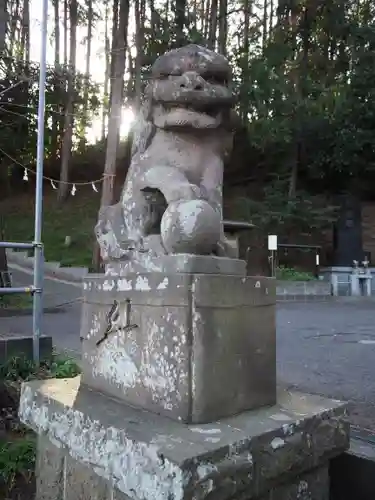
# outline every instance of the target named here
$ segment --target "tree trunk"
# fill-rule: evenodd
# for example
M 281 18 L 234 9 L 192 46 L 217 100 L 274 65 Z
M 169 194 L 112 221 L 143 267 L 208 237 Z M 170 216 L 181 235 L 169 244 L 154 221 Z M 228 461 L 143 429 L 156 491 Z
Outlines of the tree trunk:
M 220 0 L 219 23 L 219 33 L 218 46 L 219 52 L 224 55 L 226 54 L 227 36 L 228 27 L 227 22 L 227 15 L 228 5 L 227 0 Z
M 297 189 L 298 169 L 300 146 L 299 138 L 300 130 L 300 91 L 301 89 L 299 83 L 297 69 L 292 69 L 291 76 L 294 86 L 294 90 L 297 102 L 293 107 L 292 120 L 291 119 L 293 130 L 293 138 L 291 146 L 290 161 L 291 162 L 290 169 L 290 173 L 288 193 L 288 197 L 290 198 L 294 197 Z M 297 15 L 293 8 L 291 10 L 289 16 L 290 27 L 292 35 L 291 45 L 293 49 L 292 56 L 292 60 L 295 61 L 297 57 Z
M 270 0 L 270 4 L 269 19 L 269 35 L 271 35 L 273 28 L 273 24 L 274 8 L 274 4 L 273 0 Z
M 92 0 L 87 0 L 87 46 L 85 68 L 84 90 L 83 105 L 83 117 L 82 124 L 83 134 L 80 140 L 80 148 L 83 149 L 86 143 L 86 139 L 85 135 L 88 124 L 88 103 L 89 95 L 90 73 L 91 52 L 92 44 L 93 18 L 93 9 Z
M 267 12 L 267 0 L 264 0 L 263 15 L 263 20 L 262 39 L 262 48 L 264 52 L 266 46 L 267 40 L 268 19 Z
M 248 120 L 249 106 L 248 85 L 249 63 L 249 47 L 250 25 L 250 20 L 252 7 L 251 4 L 251 0 L 244 0 L 244 17 L 243 40 L 243 61 L 241 69 L 241 74 L 242 74 L 240 90 L 241 96 L 240 103 L 241 101 L 241 114 L 243 122 L 246 123 Z
M 210 19 L 209 31 L 208 46 L 211 50 L 215 50 L 216 38 L 217 25 L 218 9 L 218 0 L 212 0 L 211 6 Z
M 77 25 L 78 19 L 77 4 L 77 0 L 70 0 L 69 8 L 70 20 L 70 36 L 68 80 L 67 101 L 67 105 L 65 110 L 64 125 L 64 132 L 62 146 L 61 162 L 60 181 L 58 195 L 59 201 L 63 201 L 67 198 L 69 191 L 69 185 L 67 184 L 69 180 L 69 166 L 71 155 L 74 120 L 73 117 L 74 112 L 75 88 L 76 53 Z
M 186 18 L 185 14 L 186 8 L 186 0 L 175 0 L 175 18 L 176 40 L 176 46 L 179 47 L 183 46 L 185 41 L 185 37 L 184 30 L 186 22 Z
M 54 49 L 54 60 L 55 68 L 58 68 L 60 64 L 60 29 L 59 6 L 59 0 L 55 0 L 53 1 L 54 13 L 54 42 L 55 40 Z
M 105 69 L 104 92 L 104 100 L 102 114 L 102 131 L 101 133 L 102 141 L 104 141 L 106 136 L 106 123 L 108 114 L 109 104 L 108 100 L 109 98 L 109 93 L 110 71 L 110 46 L 108 25 L 109 23 L 109 1 L 106 2 L 105 9 Z
M 196 32 L 198 29 L 198 20 L 199 16 L 198 11 L 198 0 L 193 0 L 193 16 L 194 28 Z
M 64 52 L 63 56 L 64 60 L 64 66 L 65 70 L 67 69 L 68 61 L 68 0 L 64 0 L 64 12 L 63 17 L 64 37 Z
M 157 24 L 157 15 L 154 4 L 154 0 L 149 0 L 149 5 L 151 21 L 151 33 L 155 33 Z
M 119 30 L 119 0 L 113 0 L 112 17 L 112 35 L 111 50 L 110 73 L 110 87 L 109 108 L 112 101 L 112 96 L 114 83 L 115 69 L 114 65 L 115 63 L 115 48 L 117 33 L 118 28 Z
M 54 0 L 53 4 L 54 10 L 54 67 L 55 73 L 54 84 L 55 102 L 58 102 L 59 98 L 60 90 L 61 66 L 60 65 L 60 29 L 59 6 L 59 0 Z M 60 120 L 61 115 L 59 113 L 63 113 L 63 106 L 59 105 L 57 107 L 57 113 L 52 113 L 52 156 L 54 160 L 57 160 L 58 153 L 59 133 L 61 118 Z
M 63 88 L 64 86 L 64 101 L 60 107 L 59 124 L 59 128 L 60 142 L 62 141 L 62 137 L 64 129 L 64 116 L 67 105 L 67 98 L 68 80 L 67 76 L 68 68 L 68 43 L 69 29 L 68 22 L 69 0 L 63 0 L 63 39 L 64 47 L 63 58 L 64 76 L 65 82 L 60 81 L 60 87 Z
M 120 126 L 123 95 L 124 76 L 126 56 L 127 38 L 129 7 L 129 0 L 121 0 L 119 16 L 119 26 L 116 34 L 115 49 L 113 56 L 114 62 L 114 72 L 113 89 L 110 110 L 105 166 L 103 175 L 107 176 L 103 183 L 101 206 L 106 206 L 112 204 L 112 194 L 118 145 L 118 134 Z
M 133 99 L 135 96 L 135 66 L 133 63 L 133 59 L 130 51 L 128 51 L 127 58 L 127 63 L 126 70 L 128 78 L 126 87 L 126 91 L 128 99 Z
M 19 52 L 17 49 L 17 39 L 18 23 L 20 19 L 19 4 L 19 0 L 15 0 L 14 8 L 11 14 L 11 18 L 10 39 L 10 54 L 13 58 L 18 59 L 19 57 Z
M 135 108 L 138 112 L 140 106 L 142 91 L 142 81 L 141 77 L 142 63 L 142 53 L 144 41 L 145 8 L 145 0 L 141 0 L 139 4 L 139 0 L 135 0 L 135 14 L 136 36 L 136 48 L 135 71 L 135 97 L 134 102 Z
M 200 0 L 200 4 L 199 15 L 200 24 L 199 29 L 205 39 L 206 39 L 205 36 L 204 32 L 205 28 L 205 2 L 204 0 Z
M 114 178 L 116 171 L 116 164 L 118 147 L 119 131 L 121 121 L 123 94 L 125 65 L 126 59 L 127 38 L 129 14 L 129 0 L 121 0 L 119 11 L 119 19 L 118 28 L 115 33 L 114 48 L 112 55 L 114 74 L 112 89 L 110 112 L 109 118 L 105 165 L 104 170 L 104 177 L 101 196 L 101 207 L 107 206 L 113 204 L 113 198 Z M 93 259 L 94 268 L 99 270 L 100 264 L 100 259 L 98 245 L 95 244 Z
M 7 0 L 0 0 L 0 52 L 3 56 L 6 50 L 6 38 L 8 22 L 8 4 Z
M 21 53 L 24 61 L 29 65 L 30 59 L 30 19 L 29 4 L 29 0 L 23 0 L 22 24 L 21 45 Z
M 209 38 L 210 20 L 211 6 L 211 2 L 210 0 L 206 0 L 204 4 L 205 13 L 204 18 L 204 39 L 206 42 L 209 47 Z

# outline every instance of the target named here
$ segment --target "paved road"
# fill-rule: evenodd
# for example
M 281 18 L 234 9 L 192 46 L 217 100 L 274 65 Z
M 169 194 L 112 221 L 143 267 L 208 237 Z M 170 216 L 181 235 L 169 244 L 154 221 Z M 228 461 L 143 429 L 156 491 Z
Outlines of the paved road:
M 375 301 L 363 299 L 359 300 L 343 299 L 338 302 L 304 303 L 286 303 L 278 305 L 277 318 L 277 354 L 279 379 L 306 391 L 355 402 L 355 406 L 352 411 L 352 418 L 355 423 L 364 427 L 375 428 Z
M 53 337 L 56 348 L 60 350 L 76 351 L 80 352 L 79 328 L 80 324 L 81 304 L 81 290 L 80 286 L 61 281 L 49 279 L 44 279 L 44 307 L 57 307 L 62 312 L 43 315 L 43 330 L 45 334 Z M 30 334 L 32 330 L 32 316 L 23 316 L 21 317 L 0 318 L 0 328 L 2 332 L 12 332 L 22 334 Z M 27 285 L 32 283 L 32 275 L 13 268 L 11 270 L 12 274 L 13 286 L 20 286 Z
M 305 391 L 347 400 L 354 401 L 353 421 L 359 425 L 369 428 L 375 428 L 375 301 L 343 299 L 337 302 L 301 303 L 278 303 L 277 321 L 278 376 L 281 381 Z M 45 314 L 44 319 L 44 332 L 53 336 L 57 349 L 80 350 L 79 334 L 80 316 L 80 288 L 47 279 L 45 285 L 47 305 L 54 305 L 70 302 L 59 314 Z M 0 319 L 1 330 L 7 329 L 21 333 L 30 332 L 31 326 L 31 317 L 5 318 Z M 14 284 L 30 283 L 30 276 L 13 270 Z

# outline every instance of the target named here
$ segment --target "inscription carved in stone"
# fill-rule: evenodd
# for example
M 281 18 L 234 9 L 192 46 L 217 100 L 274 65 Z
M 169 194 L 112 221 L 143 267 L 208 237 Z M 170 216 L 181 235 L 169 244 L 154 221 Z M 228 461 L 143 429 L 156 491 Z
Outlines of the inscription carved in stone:
M 130 311 L 131 305 L 129 300 L 126 301 L 126 313 L 125 326 L 120 326 L 119 322 L 121 318 L 120 315 L 120 305 L 116 299 L 113 304 L 107 315 L 107 326 L 105 331 L 102 337 L 96 342 L 96 346 L 98 346 L 104 342 L 108 337 L 112 333 L 119 332 L 126 333 L 133 329 L 137 328 L 139 326 L 135 324 L 130 324 Z

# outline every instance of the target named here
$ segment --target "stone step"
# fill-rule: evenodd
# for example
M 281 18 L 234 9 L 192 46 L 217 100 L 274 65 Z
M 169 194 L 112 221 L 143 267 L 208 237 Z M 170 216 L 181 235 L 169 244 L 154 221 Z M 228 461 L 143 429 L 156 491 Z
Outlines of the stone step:
M 21 261 L 27 259 L 29 256 L 27 251 L 16 251 L 13 249 L 7 249 L 7 256 L 8 260 L 10 257 L 14 262 L 16 259 Z
M 81 282 L 88 272 L 88 268 L 84 267 L 62 267 L 60 262 L 52 261 L 45 261 L 44 266 L 44 272 L 46 276 L 52 276 L 74 282 Z M 12 249 L 7 249 L 8 262 L 20 265 L 30 269 L 32 269 L 34 265 L 34 256 L 28 256 L 27 252 L 16 252 Z
M 52 261 L 46 261 L 45 263 L 45 267 L 51 269 L 51 270 L 55 269 L 59 269 L 61 266 L 60 262 Z
M 62 278 L 63 279 L 70 279 L 74 281 L 82 281 L 82 279 L 86 276 L 88 272 L 88 268 L 84 267 L 59 267 L 59 268 L 55 270 L 55 274 L 57 276 Z M 54 271 L 50 271 L 53 273 Z

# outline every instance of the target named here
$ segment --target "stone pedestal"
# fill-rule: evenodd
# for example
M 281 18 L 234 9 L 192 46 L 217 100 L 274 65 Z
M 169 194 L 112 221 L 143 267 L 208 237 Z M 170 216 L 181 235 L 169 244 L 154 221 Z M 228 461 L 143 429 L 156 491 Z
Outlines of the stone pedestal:
M 84 282 L 83 320 L 81 329 L 83 357 L 83 383 L 104 393 L 120 399 L 129 404 L 165 415 L 171 418 L 188 423 L 206 422 L 254 408 L 274 404 L 276 400 L 275 280 L 271 278 L 253 278 L 240 275 L 194 273 L 194 266 L 201 270 L 203 259 L 214 269 L 215 258 L 201 259 L 191 256 L 194 262 L 188 262 L 188 272 L 173 273 L 161 272 L 131 272 L 124 276 L 89 275 Z M 238 260 L 221 259 L 221 269 L 238 268 Z M 177 260 L 171 259 L 175 269 Z
M 88 275 L 84 282 L 84 299 L 81 331 L 82 343 L 82 376 L 74 379 L 29 382 L 23 385 L 20 407 L 20 419 L 39 434 L 37 500 L 114 500 L 328 500 L 328 461 L 348 447 L 348 425 L 344 422 L 345 406 L 339 402 L 276 389 L 275 279 L 245 276 L 245 262 L 234 259 L 180 255 L 134 262 L 113 262 L 105 275 Z
M 344 423 L 345 406 L 339 402 L 280 389 L 275 406 L 251 411 L 207 424 L 187 425 L 146 411 L 138 410 L 83 386 L 78 378 L 66 380 L 33 381 L 23 385 L 20 408 L 20 419 L 39 434 L 38 475 L 37 500 L 50 500 L 58 498 L 69 500 L 108 500 L 112 499 L 155 500 L 163 499 L 186 500 L 210 499 L 221 500 L 328 500 L 329 496 L 327 465 L 330 459 L 348 448 L 348 424 Z
M 353 271 L 350 277 L 351 291 L 351 295 L 356 297 L 361 296 L 371 296 L 371 284 L 372 276 L 370 272 L 362 273 Z

